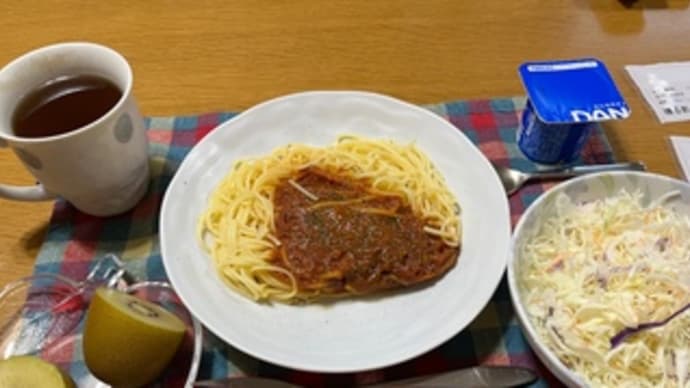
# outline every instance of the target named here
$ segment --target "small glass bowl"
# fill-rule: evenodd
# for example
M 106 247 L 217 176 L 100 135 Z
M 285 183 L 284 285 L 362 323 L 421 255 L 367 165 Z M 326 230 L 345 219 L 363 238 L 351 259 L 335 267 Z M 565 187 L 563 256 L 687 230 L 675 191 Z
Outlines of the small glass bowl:
M 96 264 L 85 280 L 81 282 L 56 274 L 38 274 L 12 282 L 0 290 L 0 360 L 17 355 L 33 355 L 55 364 L 69 374 L 79 387 L 109 387 L 89 373 L 84 363 L 82 349 L 82 332 L 84 320 L 92 292 L 98 287 L 109 287 L 118 289 L 162 306 L 178 316 L 187 326 L 187 332 L 173 360 L 156 382 L 152 383 L 150 387 L 190 387 L 196 378 L 201 359 L 203 334 L 201 325 L 186 309 L 169 283 L 149 281 L 130 283 L 121 261 L 113 255 L 107 255 Z

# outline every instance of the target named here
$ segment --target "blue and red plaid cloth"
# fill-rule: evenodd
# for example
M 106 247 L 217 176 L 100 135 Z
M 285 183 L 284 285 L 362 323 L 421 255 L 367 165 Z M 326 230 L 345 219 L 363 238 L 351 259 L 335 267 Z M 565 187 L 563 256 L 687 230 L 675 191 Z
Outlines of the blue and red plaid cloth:
M 116 217 L 100 218 L 83 214 L 64 201 L 56 202 L 46 237 L 36 262 L 35 273 L 58 273 L 79 280 L 84 279 L 96 259 L 108 253 L 119 255 L 126 263 L 128 271 L 138 280 L 167 280 L 161 259 L 158 235 L 158 215 L 164 191 L 184 157 L 195 144 L 217 125 L 233 117 L 235 113 L 213 113 L 196 116 L 156 117 L 147 119 L 153 177 L 148 194 L 132 211 Z M 517 323 L 504 278 L 492 299 L 471 325 L 441 346 L 408 362 L 382 369 L 349 374 L 320 374 L 292 370 L 260 361 L 233 348 L 206 331 L 202 363 L 198 375 L 199 380 L 239 375 L 256 375 L 276 378 L 307 386 L 345 386 L 390 380 L 449 370 L 479 364 L 528 366 L 538 371 L 543 378 L 534 386 L 554 386 L 559 384 L 538 361 L 526 342 Z M 497 98 L 488 100 L 456 101 L 425 106 L 430 110 L 447 119 L 473 141 L 489 159 L 496 163 L 533 171 L 537 166 L 525 158 L 517 148 L 515 139 L 520 113 L 524 106 L 525 98 Z M 580 163 L 587 164 L 613 162 L 613 155 L 605 134 L 598 127 L 585 146 Z M 514 225 L 529 204 L 551 185 L 537 183 L 528 185 L 510 199 L 511 221 Z M 82 358 L 77 348 L 71 355 L 71 373 L 83 371 Z

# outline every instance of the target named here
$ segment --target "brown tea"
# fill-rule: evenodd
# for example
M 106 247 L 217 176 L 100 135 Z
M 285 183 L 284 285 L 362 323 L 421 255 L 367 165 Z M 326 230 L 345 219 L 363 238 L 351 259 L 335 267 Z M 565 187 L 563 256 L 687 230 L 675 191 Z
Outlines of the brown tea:
M 45 83 L 22 98 L 14 112 L 12 119 L 14 133 L 20 137 L 42 137 L 60 134 L 75 130 L 97 120 L 104 115 L 118 102 L 122 95 L 121 90 L 110 81 L 98 75 L 80 75 L 60 77 Z

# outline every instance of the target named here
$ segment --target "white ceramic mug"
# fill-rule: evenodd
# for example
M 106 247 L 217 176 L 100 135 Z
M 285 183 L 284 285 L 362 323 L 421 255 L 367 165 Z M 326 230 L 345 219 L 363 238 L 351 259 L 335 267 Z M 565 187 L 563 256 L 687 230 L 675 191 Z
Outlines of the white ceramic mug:
M 0 184 L 0 197 L 17 200 L 32 201 L 51 199 L 59 195 L 66 199 L 83 212 L 98 216 L 107 216 L 122 213 L 132 208 L 142 197 L 147 189 L 149 181 L 148 145 L 144 123 L 132 93 L 133 76 L 131 68 L 123 56 L 109 48 L 91 43 L 76 42 L 57 44 L 37 49 L 16 59 L 0 70 L 0 147 L 5 146 L 13 150 L 18 157 L 39 182 L 36 186 L 15 186 Z M 98 75 L 112 81 L 122 92 L 121 98 L 107 113 L 98 119 L 78 129 L 57 135 L 33 138 L 17 136 L 12 129 L 12 115 L 20 99 L 29 92 L 55 78 L 80 74 Z

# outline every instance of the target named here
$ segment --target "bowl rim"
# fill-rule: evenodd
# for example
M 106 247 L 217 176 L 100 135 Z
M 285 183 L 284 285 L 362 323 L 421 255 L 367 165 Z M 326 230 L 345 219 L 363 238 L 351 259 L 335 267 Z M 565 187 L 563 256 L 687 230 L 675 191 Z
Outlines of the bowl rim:
M 548 199 L 562 192 L 567 188 L 589 180 L 593 180 L 603 176 L 636 176 L 644 180 L 664 181 L 686 187 L 690 192 L 690 183 L 679 179 L 656 173 L 643 171 L 609 171 L 589 174 L 561 182 L 546 191 L 530 204 L 520 217 L 511 235 L 510 250 L 506 271 L 507 279 L 511 302 L 524 335 L 531 348 L 548 369 L 552 373 L 562 382 L 569 386 L 586 387 L 588 386 L 581 375 L 565 365 L 548 346 L 544 344 L 531 321 L 525 307 L 521 301 L 515 265 L 519 260 L 516 251 L 516 243 L 519 237 L 524 233 L 526 220 Z

